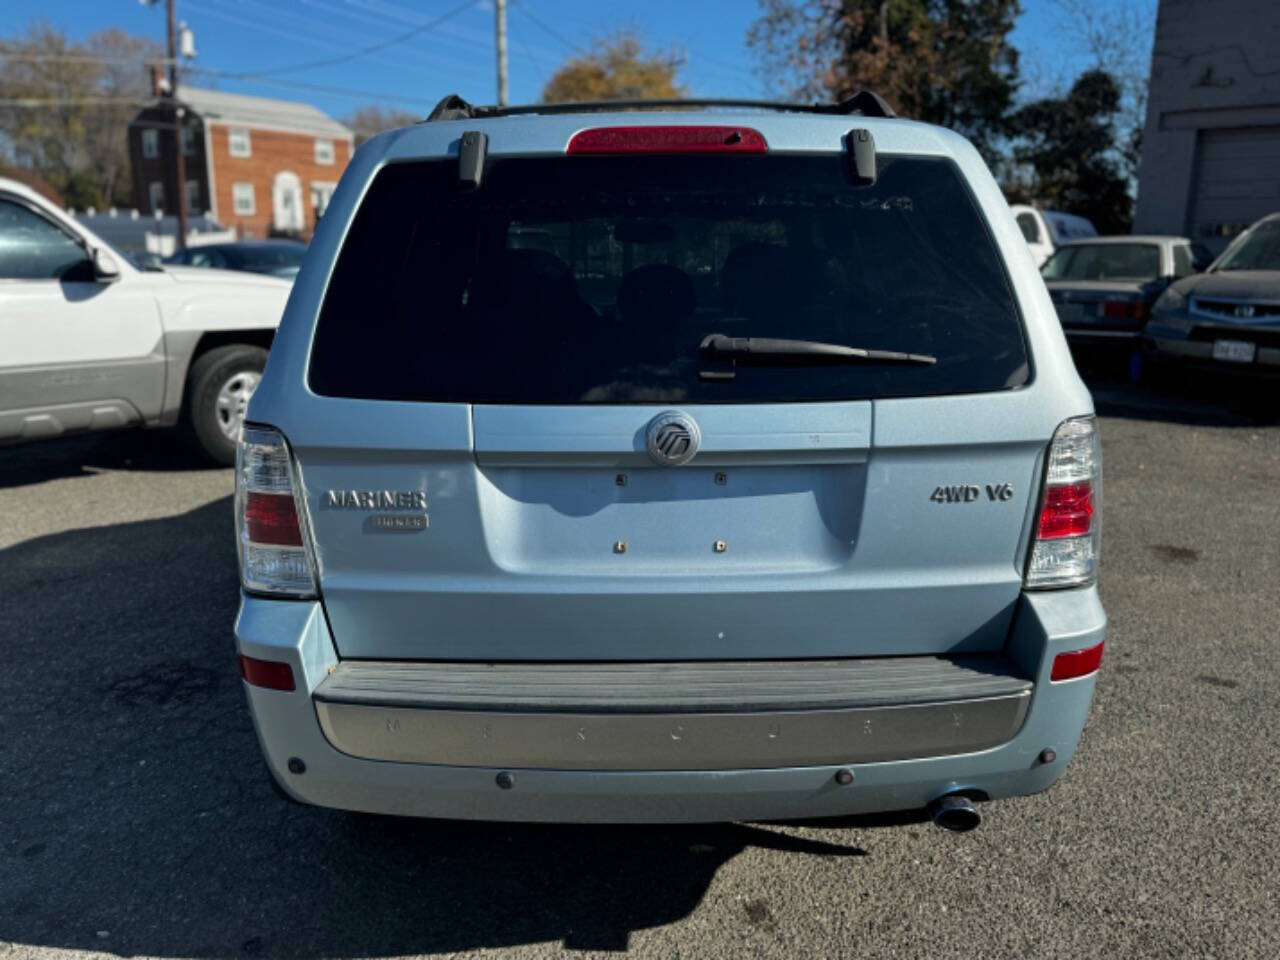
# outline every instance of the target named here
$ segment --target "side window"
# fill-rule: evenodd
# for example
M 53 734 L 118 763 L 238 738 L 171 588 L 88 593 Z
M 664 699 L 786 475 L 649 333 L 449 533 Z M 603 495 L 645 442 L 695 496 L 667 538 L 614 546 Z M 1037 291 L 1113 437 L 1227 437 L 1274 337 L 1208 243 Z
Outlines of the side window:
M 0 280 L 25 280 L 58 279 L 70 282 L 93 280 L 93 269 L 84 248 L 51 222 L 19 203 L 0 198 Z
M 226 268 L 226 258 L 217 250 L 213 248 L 195 248 L 188 250 L 188 261 L 191 266 L 213 268 Z
M 1190 248 L 1184 244 L 1178 244 L 1173 247 L 1174 277 L 1182 277 L 1187 276 L 1194 272 Z
M 157 158 L 159 153 L 158 146 L 158 131 L 154 129 L 144 129 L 141 133 L 141 138 L 142 154 L 145 159 L 153 159 Z
M 254 184 L 246 182 L 238 182 L 232 184 L 233 206 L 234 212 L 239 215 L 253 215 L 256 210 Z
M 1027 243 L 1032 244 L 1036 244 L 1041 242 L 1040 233 L 1036 218 L 1033 213 L 1025 212 L 1017 215 L 1016 219 L 1019 226 Z
M 229 131 L 229 154 L 234 157 L 251 157 L 251 143 L 249 130 L 242 128 L 234 128 Z
M 1210 266 L 1215 258 L 1212 252 L 1202 245 L 1198 243 L 1192 243 L 1190 247 L 1193 260 L 1193 267 L 1198 272 L 1203 272 Z

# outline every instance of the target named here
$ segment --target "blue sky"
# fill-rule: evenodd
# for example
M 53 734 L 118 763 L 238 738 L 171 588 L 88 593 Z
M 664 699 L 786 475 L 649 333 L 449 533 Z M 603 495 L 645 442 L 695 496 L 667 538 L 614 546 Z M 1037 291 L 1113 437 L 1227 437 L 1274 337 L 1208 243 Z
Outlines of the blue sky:
M 178 0 L 178 16 L 195 30 L 199 68 L 225 72 L 217 79 L 192 76 L 190 82 L 237 92 L 306 100 L 338 117 L 369 101 L 424 111 L 445 93 L 457 92 L 474 102 L 493 102 L 496 94 L 491 0 L 478 0 L 437 26 L 373 54 L 338 64 L 301 70 L 281 69 L 347 54 L 423 26 L 460 6 L 463 0 Z M 509 0 L 510 85 L 512 102 L 533 102 L 555 67 L 600 36 L 633 28 L 649 46 L 681 50 L 686 58 L 680 77 L 689 90 L 698 95 L 756 97 L 778 93 L 754 69 L 757 61 L 744 40 L 759 8 L 752 0 Z M 1025 10 L 1014 36 L 1032 78 L 1072 76 L 1091 62 L 1088 53 L 1064 26 L 1062 13 L 1048 0 L 1023 0 Z M 78 37 L 110 25 L 164 39 L 163 3 L 153 7 L 131 0 L 41 0 L 39 16 Z M 280 70 L 268 79 L 236 79 L 232 73 Z M 6 18 L 13 33 L 24 27 L 16 18 Z M 1130 0 L 1095 0 L 1101 6 Z

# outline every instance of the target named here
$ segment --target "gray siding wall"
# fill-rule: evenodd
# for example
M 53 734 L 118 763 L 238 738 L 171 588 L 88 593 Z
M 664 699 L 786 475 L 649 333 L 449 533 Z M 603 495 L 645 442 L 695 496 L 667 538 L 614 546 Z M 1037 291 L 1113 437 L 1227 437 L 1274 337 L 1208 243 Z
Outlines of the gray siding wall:
M 1250 147 L 1244 163 L 1224 162 L 1223 146 L 1237 140 L 1241 144 L 1280 135 L 1280 0 L 1160 0 L 1134 227 L 1136 233 L 1188 234 L 1219 251 L 1241 219 L 1251 220 L 1280 209 L 1280 169 L 1259 171 L 1259 164 L 1246 162 L 1250 154 L 1256 161 L 1260 147 Z M 1216 200 L 1230 197 L 1231 203 L 1219 204 Z

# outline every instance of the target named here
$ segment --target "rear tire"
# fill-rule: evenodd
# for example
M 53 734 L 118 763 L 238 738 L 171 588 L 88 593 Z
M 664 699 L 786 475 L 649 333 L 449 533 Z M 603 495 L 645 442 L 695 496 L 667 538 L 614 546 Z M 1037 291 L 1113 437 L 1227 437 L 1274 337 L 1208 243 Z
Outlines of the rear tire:
M 185 411 L 187 429 L 204 453 L 213 461 L 224 466 L 234 465 L 239 432 L 249 400 L 260 379 L 266 363 L 267 351 L 260 347 L 244 344 L 233 344 L 210 350 L 196 358 L 188 372 Z

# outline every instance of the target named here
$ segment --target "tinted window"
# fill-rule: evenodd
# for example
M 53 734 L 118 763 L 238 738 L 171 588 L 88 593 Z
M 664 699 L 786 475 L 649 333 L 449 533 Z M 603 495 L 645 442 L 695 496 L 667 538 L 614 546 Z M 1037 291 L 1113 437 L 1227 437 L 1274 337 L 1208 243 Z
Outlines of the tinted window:
M 1027 243 L 1032 244 L 1036 244 L 1040 242 L 1040 233 L 1036 217 L 1029 212 L 1019 213 L 1016 219 L 1019 227 Z
M 1178 277 L 1186 276 L 1191 274 L 1195 271 L 1193 267 L 1190 249 L 1187 245 L 1182 244 L 1178 244 L 1173 247 L 1174 275 Z
M 93 271 L 85 250 L 81 245 L 48 220 L 21 204 L 0 199 L 0 279 L 60 279 L 66 281 L 88 281 L 93 279 Z
M 221 268 L 227 265 L 226 259 L 219 250 L 212 248 L 197 248 L 186 250 L 184 262 L 196 267 Z
M 344 243 L 320 313 L 310 368 L 310 386 L 322 394 L 385 399 L 504 403 L 765 402 L 993 391 L 1026 382 L 1027 362 L 1021 325 L 998 254 L 958 172 L 945 160 L 884 158 L 875 187 L 856 189 L 847 182 L 841 157 L 583 157 L 491 161 L 480 190 L 462 192 L 454 160 L 390 165 L 373 182 Z M 749 366 L 740 362 L 732 379 L 708 379 L 699 343 L 710 334 L 804 339 L 936 355 L 937 366 Z
M 1218 271 L 1241 270 L 1280 270 L 1280 220 L 1269 220 L 1257 224 L 1233 243 L 1224 254 L 1217 267 Z
M 305 255 L 306 248 L 299 244 L 281 243 L 262 246 L 248 246 L 228 249 L 227 252 L 233 263 L 245 268 L 278 268 L 299 267 Z
M 1059 249 L 1041 268 L 1044 279 L 1087 280 L 1151 280 L 1159 276 L 1159 247 L 1153 244 L 1132 243 L 1092 244 L 1080 243 Z

